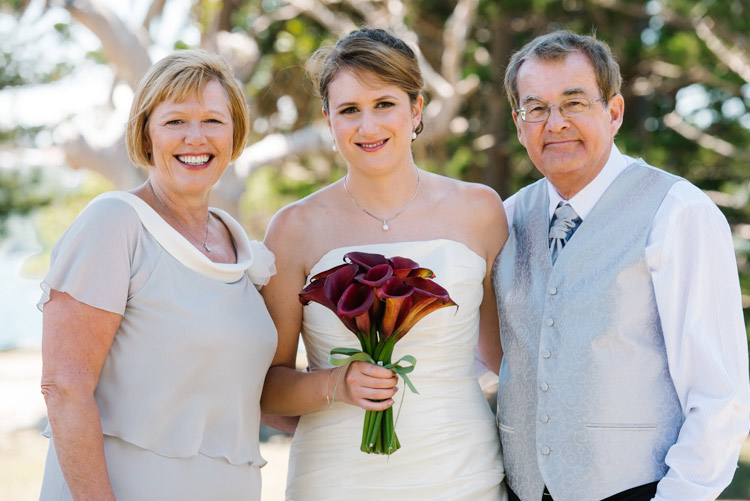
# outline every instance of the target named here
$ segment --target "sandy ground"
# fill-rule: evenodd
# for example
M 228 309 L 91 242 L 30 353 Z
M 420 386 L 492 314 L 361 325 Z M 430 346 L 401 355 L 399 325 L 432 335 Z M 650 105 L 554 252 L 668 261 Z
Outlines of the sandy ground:
M 40 433 L 46 424 L 46 412 L 43 399 L 39 390 L 39 383 L 41 372 L 41 353 L 37 350 L 0 351 L 0 501 L 29 501 L 38 499 L 48 442 Z M 262 501 L 283 501 L 289 446 L 289 438 L 278 435 L 261 444 L 261 453 L 269 464 L 261 470 L 263 480 Z

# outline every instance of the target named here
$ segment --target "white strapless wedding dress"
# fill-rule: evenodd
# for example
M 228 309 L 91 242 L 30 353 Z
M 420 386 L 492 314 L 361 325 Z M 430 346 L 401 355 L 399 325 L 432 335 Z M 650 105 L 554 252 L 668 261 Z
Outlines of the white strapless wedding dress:
M 410 377 L 420 394 L 412 394 L 402 382 L 395 398 L 394 415 L 398 413 L 402 391 L 407 393 L 395 428 L 402 447 L 390 456 L 365 454 L 359 450 L 365 411 L 357 407 L 338 402 L 301 418 L 291 445 L 286 499 L 296 501 L 351 500 L 503 500 L 507 498 L 503 481 L 504 473 L 495 419 L 477 381 L 474 358 L 478 338 L 479 308 L 483 295 L 482 283 L 486 272 L 486 261 L 459 241 L 437 240 L 364 245 L 332 249 L 311 269 L 311 276 L 342 263 L 346 252 L 358 251 L 410 258 L 435 273 L 435 281 L 446 288 L 459 307 L 448 307 L 429 314 L 396 344 L 393 361 L 406 354 L 416 356 L 417 364 Z M 359 348 L 358 342 L 331 311 L 311 302 L 304 310 L 302 334 L 311 370 L 329 368 L 328 353 L 335 347 Z

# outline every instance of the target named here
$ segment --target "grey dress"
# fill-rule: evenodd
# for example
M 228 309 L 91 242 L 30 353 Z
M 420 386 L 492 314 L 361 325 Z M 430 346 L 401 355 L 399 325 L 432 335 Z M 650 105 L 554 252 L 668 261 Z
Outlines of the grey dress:
M 124 316 L 101 373 L 95 396 L 101 415 L 107 469 L 117 500 L 218 499 L 260 499 L 260 467 L 266 464 L 259 452 L 259 400 L 265 375 L 276 349 L 277 333 L 258 290 L 274 272 L 273 256 L 261 243 L 249 241 L 239 224 L 223 211 L 211 209 L 231 231 L 238 257 L 236 265 L 212 263 L 134 194 L 112 191 L 93 200 L 68 229 L 53 249 L 50 270 L 41 285 L 44 291 L 39 307 L 48 301 L 50 288 L 67 293 L 80 302 Z M 70 498 L 51 440 L 40 499 L 53 500 Z

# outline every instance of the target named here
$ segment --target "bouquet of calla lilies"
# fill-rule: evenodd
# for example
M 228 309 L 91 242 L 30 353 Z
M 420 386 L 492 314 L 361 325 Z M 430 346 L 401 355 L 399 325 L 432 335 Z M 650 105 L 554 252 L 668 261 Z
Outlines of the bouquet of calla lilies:
M 347 348 L 335 348 L 330 352 L 329 361 L 336 366 L 342 366 L 356 360 L 364 361 L 386 367 L 400 375 L 412 392 L 418 393 L 406 375 L 414 370 L 416 359 L 409 354 L 392 363 L 391 359 L 395 344 L 423 317 L 440 308 L 456 305 L 445 289 L 432 280 L 434 273 L 407 258 L 399 257 L 386 258 L 382 255 L 359 252 L 351 252 L 344 256 L 345 263 L 315 275 L 299 295 L 300 301 L 304 304 L 316 302 L 332 310 L 349 330 L 358 338 L 362 350 Z M 382 411 L 366 411 L 361 446 L 363 453 L 390 454 L 401 448 L 395 432 L 392 407 Z

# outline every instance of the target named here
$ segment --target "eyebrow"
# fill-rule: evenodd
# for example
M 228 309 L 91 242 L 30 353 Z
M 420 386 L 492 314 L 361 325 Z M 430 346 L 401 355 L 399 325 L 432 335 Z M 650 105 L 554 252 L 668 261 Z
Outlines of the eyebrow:
M 391 100 L 398 100 L 397 96 L 388 95 L 384 95 L 374 99 L 375 103 Z M 359 103 L 355 102 L 345 102 L 337 105 L 334 109 L 339 110 L 339 109 L 354 106 L 359 106 Z
M 204 110 L 204 114 L 210 115 L 227 116 L 231 116 L 231 109 L 213 108 L 208 109 Z M 166 117 L 177 116 L 182 116 L 190 113 L 179 109 L 167 109 L 162 111 L 160 116 Z
M 582 95 L 580 94 L 586 95 L 585 89 L 581 87 L 573 87 L 565 90 L 562 94 L 563 98 L 578 95 Z M 524 104 L 530 101 L 546 102 L 537 95 L 531 95 L 524 97 L 520 104 Z

